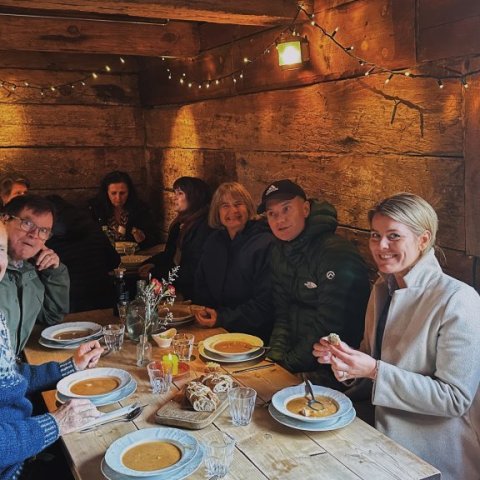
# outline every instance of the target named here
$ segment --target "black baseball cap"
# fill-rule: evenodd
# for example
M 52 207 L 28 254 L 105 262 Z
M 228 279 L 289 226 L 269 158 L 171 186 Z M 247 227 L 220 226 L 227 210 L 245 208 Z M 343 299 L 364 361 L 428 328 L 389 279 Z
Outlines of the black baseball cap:
M 305 200 L 307 199 L 306 195 L 303 189 L 297 184 L 288 179 L 283 179 L 271 183 L 265 190 L 262 195 L 262 201 L 257 209 L 257 213 L 261 214 L 265 212 L 266 208 L 266 202 L 271 199 L 288 200 L 293 198 L 297 196 Z

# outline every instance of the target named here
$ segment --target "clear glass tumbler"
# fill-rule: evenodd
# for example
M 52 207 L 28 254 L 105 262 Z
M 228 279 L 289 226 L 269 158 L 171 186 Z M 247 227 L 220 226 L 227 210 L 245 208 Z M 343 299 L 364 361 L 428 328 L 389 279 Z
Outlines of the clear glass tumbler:
M 252 418 L 257 393 L 254 389 L 247 387 L 239 387 L 231 389 L 228 393 L 232 423 L 236 426 L 245 426 L 249 424 Z
M 227 434 L 223 432 L 216 432 L 208 435 L 208 438 L 203 442 L 205 449 L 205 455 L 204 460 L 205 464 L 206 474 L 209 478 L 215 476 L 222 478 L 226 475 L 233 460 L 235 445 L 235 440 Z

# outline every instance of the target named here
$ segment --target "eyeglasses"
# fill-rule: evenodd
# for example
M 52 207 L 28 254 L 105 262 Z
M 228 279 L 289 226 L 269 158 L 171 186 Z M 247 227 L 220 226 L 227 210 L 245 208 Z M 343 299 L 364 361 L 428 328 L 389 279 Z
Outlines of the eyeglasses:
M 8 216 L 13 219 L 19 220 L 20 224 L 20 228 L 24 231 L 30 233 L 36 231 L 38 232 L 38 236 L 41 240 L 46 241 L 51 237 L 52 231 L 50 228 L 42 227 L 37 226 L 35 223 L 28 219 L 23 219 L 19 217 L 12 215 Z

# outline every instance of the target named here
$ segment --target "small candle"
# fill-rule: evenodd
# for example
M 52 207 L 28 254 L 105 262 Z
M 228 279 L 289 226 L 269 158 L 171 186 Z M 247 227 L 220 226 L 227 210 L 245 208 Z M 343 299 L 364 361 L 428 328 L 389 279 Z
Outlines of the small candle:
M 174 376 L 178 374 L 178 356 L 174 354 L 170 353 L 167 355 L 163 355 L 162 359 L 162 363 L 168 368 L 171 368 L 172 374 Z

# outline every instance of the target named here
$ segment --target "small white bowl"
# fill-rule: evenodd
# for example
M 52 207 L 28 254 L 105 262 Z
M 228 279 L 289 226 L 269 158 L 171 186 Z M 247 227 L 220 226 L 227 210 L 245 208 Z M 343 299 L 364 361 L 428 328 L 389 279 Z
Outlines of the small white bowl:
M 177 331 L 174 327 L 163 332 L 158 333 L 156 334 L 152 334 L 152 337 L 157 344 L 160 348 L 169 348 L 172 342 L 174 335 L 176 335 Z

